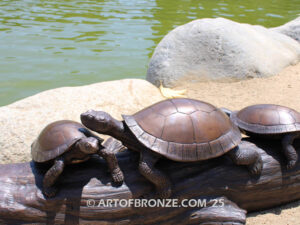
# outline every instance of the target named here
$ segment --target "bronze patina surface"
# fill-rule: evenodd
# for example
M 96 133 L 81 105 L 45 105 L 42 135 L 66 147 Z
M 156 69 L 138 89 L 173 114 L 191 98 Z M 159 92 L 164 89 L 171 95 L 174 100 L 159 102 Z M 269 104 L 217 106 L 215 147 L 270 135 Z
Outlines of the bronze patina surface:
M 270 134 L 285 133 L 287 132 L 300 131 L 300 113 L 293 109 L 284 106 L 269 104 L 261 104 L 257 105 L 252 105 L 245 108 L 237 112 L 233 112 L 231 117 L 234 123 L 243 129 L 247 131 L 255 133 Z
M 80 139 L 86 137 L 83 132 L 80 132 L 79 129 L 87 129 L 79 123 L 73 121 L 65 120 L 60 120 L 62 121 L 57 121 L 50 124 L 45 127 L 42 131 L 37 139 L 33 142 L 32 147 L 32 159 L 37 162 L 44 162 L 53 159 L 62 154 L 66 151 L 71 149 L 69 148 Z
M 262 167 L 262 163 L 261 158 L 255 149 L 251 148 L 247 149 L 242 149 L 238 147 L 241 140 L 241 135 L 238 129 L 223 112 L 211 104 L 196 100 L 183 98 L 181 99 L 170 99 L 159 102 L 142 110 L 131 116 L 123 115 L 124 121 L 119 121 L 113 118 L 107 112 L 90 110 L 85 113 L 81 114 L 81 120 L 84 125 L 90 129 L 99 133 L 109 135 L 121 141 L 128 149 L 140 152 L 139 170 L 142 175 L 156 186 L 158 196 L 162 198 L 169 198 L 172 193 L 171 182 L 167 175 L 154 166 L 162 156 L 175 161 L 184 162 L 191 162 L 214 158 L 218 157 L 227 153 L 236 165 L 246 165 L 252 174 L 260 174 Z
M 211 104 L 191 99 L 172 99 L 157 103 L 149 107 L 138 112 L 132 116 L 123 116 L 126 123 L 137 139 L 147 147 L 173 160 L 180 161 L 197 161 L 216 157 L 225 153 L 239 144 L 241 139 L 241 135 L 237 128 L 223 112 Z
M 113 181 L 118 182 L 118 183 L 123 181 L 123 175 L 119 167 L 115 156 L 110 149 L 111 145 L 113 148 L 122 147 L 121 145 L 117 146 L 111 139 L 108 140 L 105 147 L 101 145 L 104 140 L 94 135 L 81 124 L 74 121 L 66 120 L 62 120 L 51 123 L 44 128 L 36 140 L 32 143 L 31 152 L 33 161 L 40 163 L 50 164 L 51 166 L 44 176 L 43 183 L 43 193 L 48 197 L 52 197 L 57 193 L 58 189 L 56 184 L 59 177 L 63 171 L 66 165 L 71 164 L 80 163 L 88 160 L 92 154 L 97 154 L 105 159 L 107 163 L 111 173 Z
M 231 120 L 241 129 L 241 131 L 252 137 L 269 138 L 281 139 L 282 148 L 286 158 L 287 158 L 287 168 L 290 169 L 294 167 L 298 159 L 298 155 L 294 147 L 293 148 L 293 143 L 296 138 L 300 138 L 300 113 L 293 109 L 283 106 L 271 104 L 259 104 L 257 105 L 252 105 L 242 109 L 240 111 L 231 113 L 229 112 Z

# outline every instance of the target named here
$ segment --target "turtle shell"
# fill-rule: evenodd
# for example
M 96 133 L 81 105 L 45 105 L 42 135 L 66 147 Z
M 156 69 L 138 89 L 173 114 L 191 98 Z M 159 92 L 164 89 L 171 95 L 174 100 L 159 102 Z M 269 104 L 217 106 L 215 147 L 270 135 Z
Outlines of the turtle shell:
M 131 131 L 140 142 L 148 148 L 172 160 L 188 162 L 193 161 L 198 161 L 217 157 L 227 152 L 239 144 L 241 139 L 241 135 L 238 129 L 223 112 L 214 106 L 208 103 L 191 99 L 179 98 L 181 99 L 171 99 L 159 102 L 142 110 L 131 116 L 127 116 L 123 115 L 124 121 Z
M 233 122 L 244 131 L 253 133 L 258 134 L 277 134 L 291 132 L 300 131 L 300 113 L 290 108 L 283 106 L 271 104 L 258 104 L 256 105 L 252 105 L 245 108 L 237 112 L 233 112 L 230 117 Z
M 31 151 L 32 159 L 37 162 L 45 162 L 54 159 L 65 152 L 69 150 L 72 145 L 78 141 L 81 137 L 87 137 L 83 133 L 79 131 L 80 127 L 85 129 L 83 125 L 74 121 L 66 120 L 60 120 L 62 121 L 57 121 L 50 124 L 45 127 L 39 135 L 38 137 L 33 143 L 31 147 Z

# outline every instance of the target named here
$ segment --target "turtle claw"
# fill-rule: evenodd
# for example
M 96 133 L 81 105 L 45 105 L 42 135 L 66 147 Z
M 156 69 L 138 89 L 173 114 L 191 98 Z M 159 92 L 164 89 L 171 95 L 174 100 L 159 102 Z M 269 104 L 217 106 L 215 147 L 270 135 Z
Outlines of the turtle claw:
M 124 176 L 122 171 L 118 168 L 119 169 L 115 169 L 112 173 L 112 178 L 113 182 L 118 184 L 123 183 L 124 179 Z
M 172 194 L 172 190 L 170 186 L 168 187 L 167 187 L 157 190 L 156 197 L 162 199 L 166 199 L 170 198 L 170 197 Z
M 248 166 L 249 169 L 251 174 L 256 175 L 262 174 L 261 173 L 263 167 L 263 163 L 261 158 L 259 158 L 256 162 Z
M 43 188 L 43 193 L 47 198 L 51 198 L 55 197 L 56 193 L 57 195 L 58 189 L 58 188 L 53 186 L 49 186 L 51 187 Z
M 288 170 L 293 168 L 296 164 L 297 161 L 295 160 L 290 160 L 289 162 L 288 160 L 287 167 Z

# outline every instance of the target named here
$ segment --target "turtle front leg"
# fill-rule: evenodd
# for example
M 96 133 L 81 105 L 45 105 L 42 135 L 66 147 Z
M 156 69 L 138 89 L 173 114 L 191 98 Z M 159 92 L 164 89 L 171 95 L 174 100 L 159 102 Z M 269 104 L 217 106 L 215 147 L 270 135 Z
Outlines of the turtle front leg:
M 238 146 L 231 150 L 227 153 L 235 164 L 238 165 L 246 165 L 248 168 L 251 174 L 260 174 L 262 170 L 263 164 L 261 157 L 257 151 L 249 146 L 250 147 L 245 148 L 241 148 Z
M 155 168 L 155 165 L 157 161 L 158 161 L 160 157 L 159 156 L 152 153 L 147 150 L 142 150 L 140 154 L 139 169 L 140 173 L 147 179 L 152 183 L 155 185 L 158 197 L 161 198 L 168 198 L 170 197 L 172 193 L 171 186 L 171 182 L 167 176 L 161 171 Z
M 106 147 L 98 151 L 99 156 L 103 157 L 106 161 L 110 170 L 113 182 L 117 183 L 121 183 L 124 181 L 124 177 L 123 173 L 120 168 L 116 157 L 114 153 L 119 151 L 124 147 L 120 142 L 113 138 L 110 138 L 102 145 Z
M 283 152 L 284 153 L 286 157 L 288 162 L 287 163 L 287 169 L 291 169 L 295 166 L 298 159 L 298 155 L 295 149 L 292 144 L 293 144 L 295 138 L 296 138 L 300 137 L 300 133 L 290 133 L 292 134 L 287 134 L 282 138 L 282 142 Z
M 46 173 L 43 180 L 43 194 L 47 197 L 54 197 L 56 194 L 58 190 L 54 185 L 60 175 L 63 171 L 65 165 L 64 158 L 60 157 L 54 161 L 54 164 Z

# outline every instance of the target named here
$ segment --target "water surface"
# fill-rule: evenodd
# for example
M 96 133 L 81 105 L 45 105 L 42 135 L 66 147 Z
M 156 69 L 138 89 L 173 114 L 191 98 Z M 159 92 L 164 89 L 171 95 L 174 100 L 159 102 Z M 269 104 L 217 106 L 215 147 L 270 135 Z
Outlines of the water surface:
M 155 47 L 165 34 L 177 26 L 184 24 L 194 19 L 212 17 L 224 17 L 235 21 L 272 27 L 281 25 L 297 17 L 300 12 L 300 0 L 230 0 L 226 1 L 208 0 L 203 1 L 187 0 L 82 0 L 0 0 L 0 105 L 4 105 L 47 89 L 65 86 L 75 86 L 110 80 L 126 78 L 145 78 L 148 63 Z

